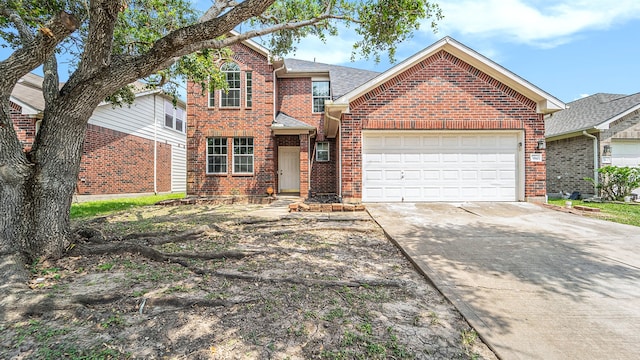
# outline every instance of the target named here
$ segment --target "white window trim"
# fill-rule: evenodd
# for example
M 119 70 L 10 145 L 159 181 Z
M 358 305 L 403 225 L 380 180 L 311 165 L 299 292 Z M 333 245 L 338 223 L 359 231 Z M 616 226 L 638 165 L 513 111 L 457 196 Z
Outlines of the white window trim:
M 326 100 L 331 100 L 331 83 L 329 78 L 318 78 L 314 77 L 313 79 L 312 77 L 312 91 L 311 95 L 312 99 L 311 104 L 312 109 L 311 109 L 313 114 L 319 114 L 324 113 L 324 110 L 320 112 L 315 111 L 314 105 L 315 101 L 313 101 L 317 98 L 322 98 L 318 96 L 318 97 L 314 96 L 313 91 L 313 83 L 316 82 L 328 82 L 329 84 L 329 93 L 328 97 L 321 97 Z
M 223 106 L 222 103 L 223 97 L 223 93 L 229 94 L 222 89 L 217 91 L 219 100 L 218 104 L 219 108 L 228 109 L 238 109 L 242 107 L 242 98 L 243 100 L 242 91 L 242 72 L 239 65 L 236 62 L 231 63 L 236 65 L 238 69 L 237 71 L 221 71 L 225 74 L 225 78 L 228 84 L 227 73 L 238 73 L 239 75 L 238 81 L 239 81 L 239 88 L 230 88 L 226 89 L 230 92 L 232 90 L 238 90 L 238 106 Z
M 319 142 L 317 143 L 316 148 L 316 161 L 319 162 L 329 162 L 330 160 L 330 143 L 325 141 L 321 142 Z M 319 153 L 322 152 L 326 152 L 327 156 L 327 159 L 325 160 L 319 160 Z M 324 149 L 320 149 L 317 145 L 319 145 L 320 144 L 326 144 L 328 148 Z
M 248 138 L 256 140 L 252 137 L 233 137 L 232 140 L 232 168 L 231 170 L 233 175 L 255 175 L 255 142 L 252 142 L 252 154 L 238 154 L 236 155 L 235 150 L 235 139 Z M 235 172 L 235 164 L 236 156 L 248 157 L 251 157 L 252 172 Z
M 187 124 L 186 119 L 186 110 L 178 107 L 174 107 L 171 102 L 165 100 L 165 102 L 163 105 L 163 111 L 162 124 L 163 128 L 171 130 L 182 134 L 186 133 Z M 176 121 L 178 109 L 182 110 L 183 117 L 182 118 L 182 124 L 183 130 L 176 130 Z M 167 109 L 166 107 L 168 103 L 171 107 L 172 111 L 172 126 L 167 126 L 166 121 Z
M 213 89 L 210 88 L 209 87 L 207 100 L 208 108 L 212 109 L 216 107 L 215 101 L 216 97 L 215 95 L 216 91 L 217 90 Z M 212 101 L 212 99 L 213 100 L 213 104 Z M 213 99 L 212 98 L 213 95 Z
M 245 71 L 245 80 L 244 84 L 245 90 L 245 108 L 249 109 L 253 108 L 253 97 L 254 99 L 253 92 L 253 74 L 251 71 L 247 71 L 246 73 Z M 248 99 L 250 93 L 251 95 L 251 105 L 248 105 Z M 251 79 L 251 85 L 249 88 L 249 76 Z M 251 92 L 249 92 L 249 89 L 251 89 Z
M 210 137 L 206 138 L 207 143 L 206 146 L 206 169 L 205 173 L 209 175 L 218 175 L 227 174 L 229 173 L 228 154 L 228 139 L 223 137 Z M 225 139 L 227 144 L 226 143 L 227 154 L 222 155 L 210 154 L 209 151 L 209 145 L 208 143 L 209 139 L 217 139 L 217 138 L 221 139 Z M 215 157 L 224 157 L 225 159 L 225 163 L 227 170 L 224 172 L 210 172 L 209 170 L 210 160 L 209 162 L 210 156 Z M 214 146 L 215 148 L 215 143 Z

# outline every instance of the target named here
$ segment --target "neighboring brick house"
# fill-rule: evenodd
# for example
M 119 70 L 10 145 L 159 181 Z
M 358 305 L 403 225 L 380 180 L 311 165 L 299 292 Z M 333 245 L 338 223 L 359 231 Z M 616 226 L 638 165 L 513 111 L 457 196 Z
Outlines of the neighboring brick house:
M 89 120 L 78 178 L 77 195 L 97 195 L 130 194 L 162 192 L 186 192 L 186 112 L 184 103 L 178 102 L 177 109 L 173 106 L 171 98 L 158 90 L 148 91 L 138 88 L 134 102 L 131 106 L 114 107 L 109 103 L 103 103 L 98 106 Z M 19 138 L 26 150 L 31 148 L 40 125 L 45 104 L 42 92 L 43 77 L 33 74 L 27 74 L 18 83 L 10 96 L 11 116 Z
M 547 116 L 545 120 L 547 149 L 547 189 L 549 193 L 570 192 L 578 191 L 582 194 L 595 194 L 593 184 L 583 179 L 597 177 L 597 169 L 605 165 L 628 166 L 640 166 L 640 93 L 628 95 L 598 93 L 567 104 L 567 109 Z
M 270 61 L 269 52 L 251 41 L 234 47 L 234 62 L 222 66 L 230 86 L 228 92 L 215 91 L 207 92 L 194 83 L 187 83 L 188 131 L 187 194 L 197 196 L 226 195 L 231 194 L 264 195 L 269 187 L 278 193 L 298 193 L 303 197 L 327 193 L 339 195 L 345 202 L 488 201 L 540 201 L 545 199 L 546 185 L 543 115 L 565 108 L 562 102 L 502 67 L 451 38 L 446 37 L 382 74 L 352 68 L 291 59 Z

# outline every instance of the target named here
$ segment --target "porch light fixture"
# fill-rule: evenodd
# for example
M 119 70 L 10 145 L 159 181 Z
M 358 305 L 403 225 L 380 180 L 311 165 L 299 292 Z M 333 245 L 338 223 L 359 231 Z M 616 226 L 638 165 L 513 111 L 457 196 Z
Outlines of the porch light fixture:
M 539 139 L 537 143 L 537 150 L 542 150 L 546 149 L 546 143 L 544 139 Z
M 611 156 L 612 151 L 611 146 L 612 145 L 604 145 L 603 148 L 603 152 L 602 156 Z

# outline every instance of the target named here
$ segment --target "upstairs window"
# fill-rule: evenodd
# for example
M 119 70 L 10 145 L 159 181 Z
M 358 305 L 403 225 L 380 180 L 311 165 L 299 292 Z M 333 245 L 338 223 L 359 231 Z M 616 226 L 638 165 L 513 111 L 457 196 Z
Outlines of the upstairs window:
M 313 111 L 313 113 L 319 113 L 324 112 L 325 101 L 330 99 L 330 81 L 313 81 L 312 84 Z
M 235 63 L 226 63 L 221 67 L 221 71 L 225 74 L 226 82 L 227 80 L 228 87 L 227 91 L 221 89 L 220 98 L 220 107 L 240 107 L 241 93 L 241 86 L 240 67 Z
M 316 145 L 316 161 L 321 162 L 326 162 L 330 160 L 329 153 L 329 143 L 327 142 L 318 142 Z
M 245 104 L 246 108 L 251 108 L 252 106 L 252 73 L 250 72 L 246 72 L 245 75 Z
M 184 126 L 184 117 L 185 113 L 183 109 L 180 108 L 176 108 L 175 115 L 175 130 L 182 132 L 184 132 L 185 131 Z
M 165 111 L 165 119 L 164 126 L 180 132 L 185 132 L 185 111 L 181 108 L 177 108 L 170 102 L 166 100 L 164 107 Z

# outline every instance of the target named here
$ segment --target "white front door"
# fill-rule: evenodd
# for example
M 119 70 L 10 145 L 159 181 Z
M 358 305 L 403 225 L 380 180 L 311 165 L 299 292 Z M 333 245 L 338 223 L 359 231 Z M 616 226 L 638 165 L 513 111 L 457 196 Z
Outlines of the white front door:
M 279 192 L 300 192 L 300 147 L 296 146 L 280 146 L 278 149 L 278 176 Z

